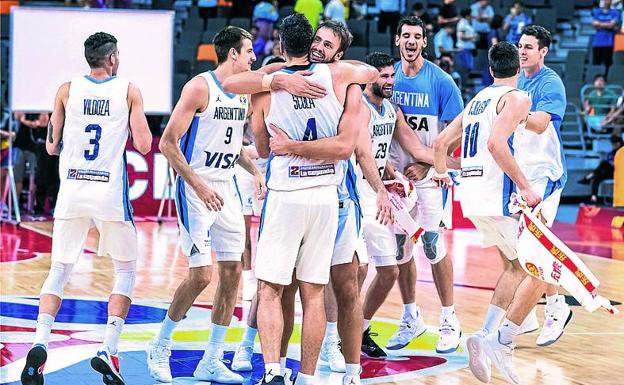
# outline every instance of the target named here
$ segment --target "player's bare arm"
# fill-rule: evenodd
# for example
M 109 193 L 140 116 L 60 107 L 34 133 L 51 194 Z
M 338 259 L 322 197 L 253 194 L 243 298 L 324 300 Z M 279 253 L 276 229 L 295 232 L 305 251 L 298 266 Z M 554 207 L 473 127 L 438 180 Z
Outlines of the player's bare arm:
M 438 136 L 434 141 L 433 145 L 434 153 L 434 165 L 436 173 L 433 177 L 433 179 L 440 187 L 449 187 L 452 182 L 450 176 L 448 175 L 447 158 L 449 147 L 461 139 L 462 133 L 462 125 L 463 113 L 457 116 Z
M 362 127 L 362 117 L 368 113 L 367 108 L 362 101 L 362 89 L 357 85 L 348 87 L 344 111 L 339 123 L 337 135 L 312 141 L 295 141 L 288 137 L 279 127 L 272 125 L 272 131 L 275 133 L 271 139 L 271 150 L 277 155 L 295 154 L 308 159 L 313 159 L 328 160 L 332 161 L 349 159 L 355 150 L 358 132 Z
M 534 132 L 540 134 L 546 131 L 551 121 L 551 115 L 544 111 L 536 111 L 529 114 L 526 125 L 526 129 Z
M 47 152 L 51 155 L 59 155 L 60 153 L 63 130 L 65 119 L 65 106 L 69 97 L 70 82 L 63 83 L 57 92 L 55 99 L 53 112 L 48 124 L 46 147 Z
M 501 98 L 497 107 L 499 111 L 492 128 L 492 131 L 488 140 L 488 149 L 496 162 L 518 187 L 520 193 L 529 206 L 534 207 L 542 199 L 532 189 L 525 176 L 516 161 L 508 146 L 508 139 L 513 133 L 516 127 L 526 120 L 531 105 L 531 101 L 528 96 L 517 92 L 510 92 Z
M 273 73 L 268 74 L 261 70 L 259 71 L 249 71 L 238 73 L 227 78 L 222 85 L 225 91 L 237 94 L 255 94 L 267 91 L 274 91 L 283 90 L 294 95 L 316 99 L 324 96 L 328 93 L 323 87 L 309 80 L 306 76 L 313 72 L 308 71 L 298 72 L 291 74 L 279 73 L 281 74 Z
M 376 193 L 377 213 L 376 219 L 381 223 L 386 225 L 394 222 L 392 208 L 388 194 L 383 183 L 373 156 L 371 146 L 371 137 L 368 130 L 360 129 L 356 146 L 355 151 L 356 160 L 361 168 L 364 177 L 369 184 Z M 358 119 L 358 122 L 368 122 L 371 118 L 371 114 L 368 108 L 363 109 L 367 115 Z M 361 126 L 364 127 L 368 126 L 368 124 Z
M 264 119 L 265 113 L 268 109 L 270 105 L 270 94 L 265 92 L 260 94 L 255 94 L 251 96 L 252 113 L 251 118 L 251 126 L 255 139 L 256 148 L 258 156 L 262 158 L 268 158 L 271 151 L 269 144 L 270 137 Z
M 143 99 L 139 88 L 130 83 L 128 89 L 129 121 L 129 125 L 134 148 L 144 155 L 148 153 L 151 149 L 152 135 L 148 125 L 143 106 Z
M 264 175 L 259 171 L 255 163 L 249 153 L 251 151 L 243 147 L 241 149 L 240 156 L 238 160 L 238 164 L 245 170 L 251 174 L 254 178 L 254 182 L 256 197 L 260 200 L 264 199 L 266 192 L 266 187 Z
M 191 169 L 184 155 L 181 151 L 178 144 L 183 135 L 187 132 L 194 115 L 198 111 L 203 111 L 207 107 L 209 95 L 209 89 L 207 83 L 200 77 L 196 77 L 185 85 L 182 91 L 180 99 L 176 105 L 169 121 L 164 131 L 160 141 L 159 148 L 174 169 L 194 190 L 198 196 L 206 205 L 209 210 L 219 211 L 224 203 L 223 198 L 218 194 L 207 186 L 200 176 Z

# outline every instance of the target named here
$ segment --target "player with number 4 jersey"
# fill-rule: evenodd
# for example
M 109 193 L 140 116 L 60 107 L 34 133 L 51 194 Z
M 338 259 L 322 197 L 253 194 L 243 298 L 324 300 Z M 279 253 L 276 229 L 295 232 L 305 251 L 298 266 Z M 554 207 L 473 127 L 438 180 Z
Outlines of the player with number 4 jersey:
M 47 347 L 55 317 L 60 309 L 64 287 L 76 262 L 82 253 L 89 228 L 95 225 L 100 235 L 97 255 L 111 256 L 113 264 L 115 281 L 108 305 L 109 312 L 103 341 L 91 361 L 91 366 L 102 375 L 105 385 L 123 385 L 117 349 L 119 339 L 130 306 L 135 277 L 137 250 L 137 235 L 132 218 L 132 208 L 129 201 L 125 151 L 126 143 L 130 133 L 135 148 L 144 155 L 151 149 L 151 135 L 143 110 L 143 101 L 139 89 L 128 81 L 116 76 L 119 60 L 116 37 L 100 31 L 91 36 L 84 42 L 86 59 L 91 69 L 90 74 L 75 78 L 61 86 L 57 93 L 46 142 L 46 150 L 52 155 L 60 155 L 59 172 L 61 183 L 54 218 L 51 264 L 49 274 L 42 287 L 34 343 L 27 356 L 21 379 L 23 385 L 42 385 L 44 367 L 48 353 Z

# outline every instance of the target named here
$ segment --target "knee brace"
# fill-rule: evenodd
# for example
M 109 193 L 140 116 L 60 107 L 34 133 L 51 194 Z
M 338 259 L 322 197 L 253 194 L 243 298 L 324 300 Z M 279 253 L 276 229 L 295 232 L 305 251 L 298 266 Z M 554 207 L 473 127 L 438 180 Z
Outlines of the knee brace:
M 430 231 L 426 231 L 422 234 L 421 238 L 423 242 L 423 246 L 424 252 L 429 261 L 432 265 L 437 263 L 441 261 L 446 255 L 445 243 L 441 236 L 440 232 Z
M 52 261 L 50 269 L 49 274 L 43 285 L 41 290 L 41 294 L 50 294 L 62 298 L 63 294 L 64 287 L 68 280 L 70 275 L 73 268 L 73 264 L 68 264 L 56 261 Z
M 136 274 L 136 261 L 120 261 L 113 259 L 113 262 L 115 274 L 115 280 L 113 289 L 111 294 L 116 294 L 125 296 L 131 299 L 132 292 L 134 287 Z

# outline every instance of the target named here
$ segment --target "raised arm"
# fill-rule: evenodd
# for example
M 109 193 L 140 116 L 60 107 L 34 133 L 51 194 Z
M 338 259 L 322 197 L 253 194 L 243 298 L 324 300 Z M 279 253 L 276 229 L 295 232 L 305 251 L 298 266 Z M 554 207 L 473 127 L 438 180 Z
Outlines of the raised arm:
M 323 87 L 313 82 L 305 77 L 312 73 L 307 71 L 290 74 L 281 73 L 277 74 L 272 73 L 270 74 L 260 71 L 246 71 L 228 77 L 222 84 L 225 91 L 237 94 L 255 94 L 267 91 L 272 91 L 283 90 L 293 95 L 311 98 L 319 98 L 325 96 L 327 93 Z
M 195 77 L 184 86 L 179 100 L 175 107 L 173 112 L 160 140 L 159 147 L 160 151 L 165 155 L 170 164 L 188 185 L 193 189 L 209 210 L 219 211 L 223 204 L 223 200 L 217 193 L 210 189 L 198 174 L 193 171 L 189 164 L 187 159 L 181 150 L 178 143 L 182 137 L 188 130 L 194 115 L 198 111 L 202 111 L 207 107 L 209 95 L 209 89 L 205 80 L 199 77 Z
M 337 71 L 331 71 L 338 74 L 338 79 L 346 84 L 367 84 L 375 82 L 379 76 L 379 71 L 375 68 L 369 65 L 359 61 L 350 60 L 344 61 L 340 60 L 329 65 L 336 67 Z
M 65 106 L 69 96 L 70 81 L 62 84 L 56 94 L 53 113 L 48 123 L 46 146 L 47 152 L 51 155 L 59 155 L 60 151 L 65 117 Z
M 364 129 L 363 122 L 368 122 L 367 113 L 370 115 L 367 107 L 363 104 L 361 88 L 357 85 L 348 87 L 344 110 L 339 123 L 337 136 L 329 137 L 311 141 L 295 141 L 291 139 L 278 127 L 273 126 L 272 128 L 275 134 L 271 140 L 271 150 L 277 155 L 295 154 L 310 159 L 328 160 L 332 161 L 349 159 L 354 152 L 359 130 Z
M 144 155 L 148 153 L 151 149 L 152 135 L 148 125 L 146 117 L 144 113 L 142 96 L 139 88 L 130 83 L 128 89 L 128 102 L 130 114 L 129 117 L 129 124 L 134 148 Z

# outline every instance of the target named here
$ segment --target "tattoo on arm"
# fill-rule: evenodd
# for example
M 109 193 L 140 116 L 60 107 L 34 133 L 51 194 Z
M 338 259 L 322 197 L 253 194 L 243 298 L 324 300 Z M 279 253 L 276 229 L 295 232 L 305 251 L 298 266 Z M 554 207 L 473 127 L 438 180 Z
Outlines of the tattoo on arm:
M 48 129 L 48 139 L 49 143 L 53 144 L 53 127 L 51 119 L 48 124 L 47 131 Z

